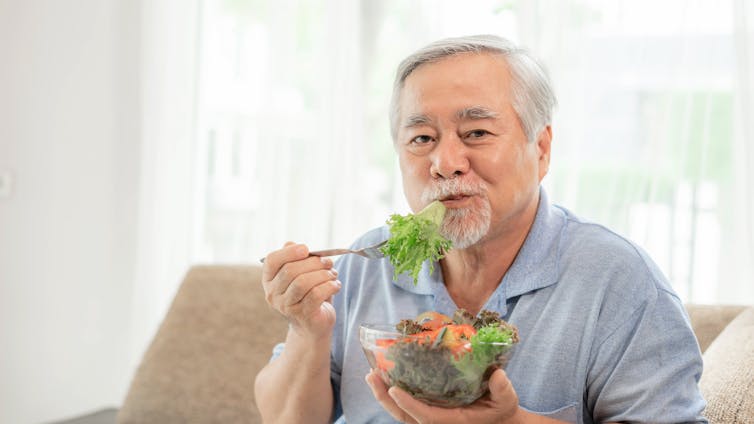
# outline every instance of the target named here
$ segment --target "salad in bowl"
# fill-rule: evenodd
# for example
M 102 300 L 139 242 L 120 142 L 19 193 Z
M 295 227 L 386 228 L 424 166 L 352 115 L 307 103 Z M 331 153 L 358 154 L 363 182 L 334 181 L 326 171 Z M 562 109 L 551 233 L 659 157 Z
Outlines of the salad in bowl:
M 519 340 L 517 328 L 503 320 L 498 313 L 484 310 L 475 316 L 459 308 L 452 317 L 435 312 L 425 312 L 412 319 L 405 319 L 396 324 L 363 324 L 360 328 L 360 341 L 370 366 L 377 371 L 387 385 L 400 387 L 416 398 L 437 406 L 454 407 L 472 403 L 487 392 L 489 377 L 496 368 L 504 368 L 512 348 Z

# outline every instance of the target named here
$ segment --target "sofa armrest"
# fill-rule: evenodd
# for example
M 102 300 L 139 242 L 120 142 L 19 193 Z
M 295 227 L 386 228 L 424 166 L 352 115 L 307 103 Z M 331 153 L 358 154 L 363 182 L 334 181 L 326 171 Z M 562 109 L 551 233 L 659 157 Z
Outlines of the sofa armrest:
M 746 308 L 746 306 L 736 305 L 712 305 L 686 304 L 685 306 L 689 316 L 693 330 L 696 336 L 702 352 L 705 352 L 708 347 L 723 329 L 738 315 Z
M 254 380 L 257 373 L 269 361 L 273 345 L 284 340 L 287 325 L 285 319 L 266 305 L 261 284 L 261 268 L 257 266 L 196 266 L 189 271 L 177 293 L 170 308 L 138 367 L 123 405 L 118 414 L 118 423 L 173 423 L 198 422 L 253 423 L 261 422 L 254 400 Z

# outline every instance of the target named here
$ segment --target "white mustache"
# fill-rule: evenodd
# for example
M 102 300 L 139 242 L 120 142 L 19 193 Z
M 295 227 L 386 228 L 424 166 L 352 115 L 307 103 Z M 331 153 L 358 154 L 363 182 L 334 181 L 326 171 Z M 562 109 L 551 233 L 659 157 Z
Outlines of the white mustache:
M 487 189 L 486 185 L 482 182 L 475 182 L 456 178 L 448 180 L 440 180 L 427 187 L 423 192 L 421 196 L 422 201 L 427 204 L 433 201 L 455 196 L 468 196 L 479 195 L 485 193 Z

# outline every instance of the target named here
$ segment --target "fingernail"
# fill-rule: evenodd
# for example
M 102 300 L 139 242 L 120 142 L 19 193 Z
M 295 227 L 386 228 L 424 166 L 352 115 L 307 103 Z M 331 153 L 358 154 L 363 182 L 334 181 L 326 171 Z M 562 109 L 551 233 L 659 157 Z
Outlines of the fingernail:
M 338 288 L 341 288 L 342 287 L 342 283 L 338 280 L 335 280 L 335 283 Z
M 332 266 L 332 261 L 331 259 L 326 257 L 321 257 L 323 258 L 320 258 L 322 264 L 323 264 L 328 267 L 331 266 Z
M 296 254 L 300 256 L 304 256 L 308 254 L 308 248 L 304 245 L 298 245 L 296 249 Z

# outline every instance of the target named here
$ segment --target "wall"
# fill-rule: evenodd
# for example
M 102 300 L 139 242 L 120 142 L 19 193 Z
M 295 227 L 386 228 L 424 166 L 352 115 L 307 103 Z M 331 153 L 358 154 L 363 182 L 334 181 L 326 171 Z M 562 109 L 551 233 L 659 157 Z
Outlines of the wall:
M 135 258 L 139 169 L 139 65 L 140 2 L 112 0 L 78 0 L 70 3 L 51 0 L 0 0 L 0 174 L 10 172 L 14 180 L 9 197 L 0 197 L 0 423 L 36 423 L 58 419 L 105 406 L 116 406 L 123 399 L 132 371 L 129 364 L 132 286 Z

